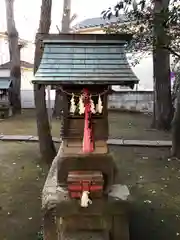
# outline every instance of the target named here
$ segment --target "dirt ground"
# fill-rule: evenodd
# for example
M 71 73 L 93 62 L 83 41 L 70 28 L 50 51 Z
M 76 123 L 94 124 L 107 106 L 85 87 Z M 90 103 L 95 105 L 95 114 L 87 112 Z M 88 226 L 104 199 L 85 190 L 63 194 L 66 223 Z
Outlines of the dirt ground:
M 120 182 L 129 186 L 133 201 L 132 205 L 131 224 L 130 228 L 131 234 L 131 240 L 170 240 L 180 239 L 180 161 L 169 159 L 170 151 L 166 148 L 141 148 L 113 147 L 111 146 L 110 150 L 114 157 L 119 168 L 120 176 Z M 39 240 L 38 233 L 41 228 L 41 191 L 48 171 L 47 166 L 40 161 L 39 151 L 37 143 L 0 142 L 0 166 L 1 170 L 0 179 L 0 240 L 19 240 L 23 239 L 30 240 Z M 128 139 L 152 139 L 156 140 L 163 139 L 170 139 L 170 134 L 148 129 L 151 120 L 147 115 L 135 114 L 110 113 L 110 133 L 112 137 L 122 137 Z M 35 120 L 32 114 L 26 113 L 21 117 L 16 117 L 0 123 L 0 133 L 9 134 L 25 134 L 36 135 L 36 129 Z M 53 124 L 54 130 L 54 136 L 58 136 L 60 123 L 59 120 L 54 120 Z
M 110 150 L 117 162 L 120 174 L 120 183 L 128 185 L 133 199 L 132 205 L 131 226 L 131 240 L 170 240 L 180 239 L 180 191 L 179 187 L 180 181 L 180 161 L 169 159 L 169 149 L 157 148 L 141 148 L 111 147 Z M 47 173 L 47 166 L 41 163 L 39 155 L 38 145 L 34 143 L 17 143 L 9 142 L 4 143 L 0 142 L 0 165 L 1 169 L 0 182 L 0 191 L 1 195 L 0 202 L 0 240 L 17 240 L 21 239 L 32 240 L 39 240 L 38 236 L 41 226 L 41 192 Z
M 126 113 L 110 111 L 109 114 L 109 120 L 110 124 L 109 131 L 110 138 L 138 139 L 145 140 L 169 140 L 171 137 L 170 133 L 165 133 L 160 131 L 154 130 L 150 128 L 151 122 L 151 118 L 149 115 L 137 113 Z M 21 115 L 0 121 L 0 134 L 4 134 L 27 135 L 37 135 L 36 121 L 35 116 L 35 112 L 31 110 L 25 110 Z M 60 119 L 52 119 L 52 135 L 55 137 L 59 137 L 60 133 Z
M 37 235 L 40 230 L 41 222 L 41 192 L 47 173 L 47 167 L 40 162 L 39 153 L 37 144 L 27 143 L 7 143 L 0 142 L 0 169 L 1 167 L 0 181 L 0 240 L 38 240 Z

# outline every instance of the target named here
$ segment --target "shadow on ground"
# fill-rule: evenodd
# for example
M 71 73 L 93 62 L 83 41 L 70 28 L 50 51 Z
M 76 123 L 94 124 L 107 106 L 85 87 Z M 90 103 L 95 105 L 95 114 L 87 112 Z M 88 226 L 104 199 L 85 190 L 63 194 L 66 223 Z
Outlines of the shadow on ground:
M 180 182 L 180 162 L 177 160 L 173 160 L 168 157 L 170 153 L 169 149 L 158 148 L 137 148 L 115 147 L 111 147 L 111 151 L 115 158 L 119 168 L 120 174 L 120 179 L 121 183 L 127 184 L 129 187 L 133 198 L 130 229 L 131 235 L 131 240 L 170 240 L 180 239 L 180 190 L 179 186 Z

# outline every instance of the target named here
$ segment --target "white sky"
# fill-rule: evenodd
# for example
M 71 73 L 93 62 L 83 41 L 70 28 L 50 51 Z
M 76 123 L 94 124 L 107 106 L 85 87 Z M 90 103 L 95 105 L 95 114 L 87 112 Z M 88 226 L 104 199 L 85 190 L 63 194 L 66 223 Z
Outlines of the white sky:
M 40 12 L 41 0 L 15 0 L 15 17 L 17 30 L 19 31 L 20 37 L 25 38 L 23 39 L 33 40 L 37 29 L 38 28 Z M 78 15 L 77 19 L 73 23 L 73 24 L 87 18 L 95 17 L 99 17 L 102 11 L 115 4 L 119 1 L 117 0 L 72 0 L 72 14 L 76 13 Z M 51 32 L 57 32 L 56 25 L 60 26 L 61 18 L 62 18 L 63 0 L 53 0 L 52 13 L 52 19 Z M 6 23 L 5 4 L 5 0 L 0 0 L 0 32 L 6 30 Z
M 18 31 L 21 38 L 28 40 L 33 41 L 35 37 L 39 23 L 41 0 L 15 0 L 15 15 L 16 27 Z M 100 17 L 102 11 L 107 9 L 111 6 L 114 6 L 119 0 L 72 0 L 72 10 L 71 14 L 77 14 L 77 19 L 72 23 L 75 24 L 87 18 Z M 140 79 L 140 89 L 152 89 L 152 59 L 151 57 L 147 59 L 143 59 L 141 63 L 134 68 L 133 69 L 135 73 Z M 60 26 L 62 17 L 63 4 L 63 0 L 53 0 L 52 13 L 52 17 L 51 32 L 57 33 L 56 25 Z M 6 31 L 6 21 L 5 0 L 0 0 L 0 32 Z M 27 55 L 26 51 L 24 54 L 27 57 L 22 60 L 30 61 L 28 62 L 33 62 L 33 57 L 32 50 L 24 49 L 30 51 Z M 24 53 L 21 50 L 22 58 Z M 3 62 L 8 61 L 7 59 L 4 59 Z

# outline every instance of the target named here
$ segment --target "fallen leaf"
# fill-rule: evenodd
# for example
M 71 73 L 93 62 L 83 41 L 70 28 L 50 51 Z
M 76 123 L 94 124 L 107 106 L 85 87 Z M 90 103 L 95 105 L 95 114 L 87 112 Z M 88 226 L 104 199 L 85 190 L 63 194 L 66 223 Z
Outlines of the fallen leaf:
M 144 204 L 145 203 L 151 204 L 153 202 L 150 200 L 144 200 Z

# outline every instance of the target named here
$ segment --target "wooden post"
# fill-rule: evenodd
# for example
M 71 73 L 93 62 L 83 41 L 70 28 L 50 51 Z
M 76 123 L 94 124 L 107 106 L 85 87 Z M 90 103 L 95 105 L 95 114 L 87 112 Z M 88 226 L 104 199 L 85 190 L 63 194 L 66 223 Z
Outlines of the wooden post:
M 50 129 L 52 129 L 52 114 L 51 103 L 51 99 L 50 92 L 51 94 L 50 90 L 51 92 L 51 86 L 47 86 L 47 94 L 48 98 L 47 101 L 47 107 L 48 117 Z

